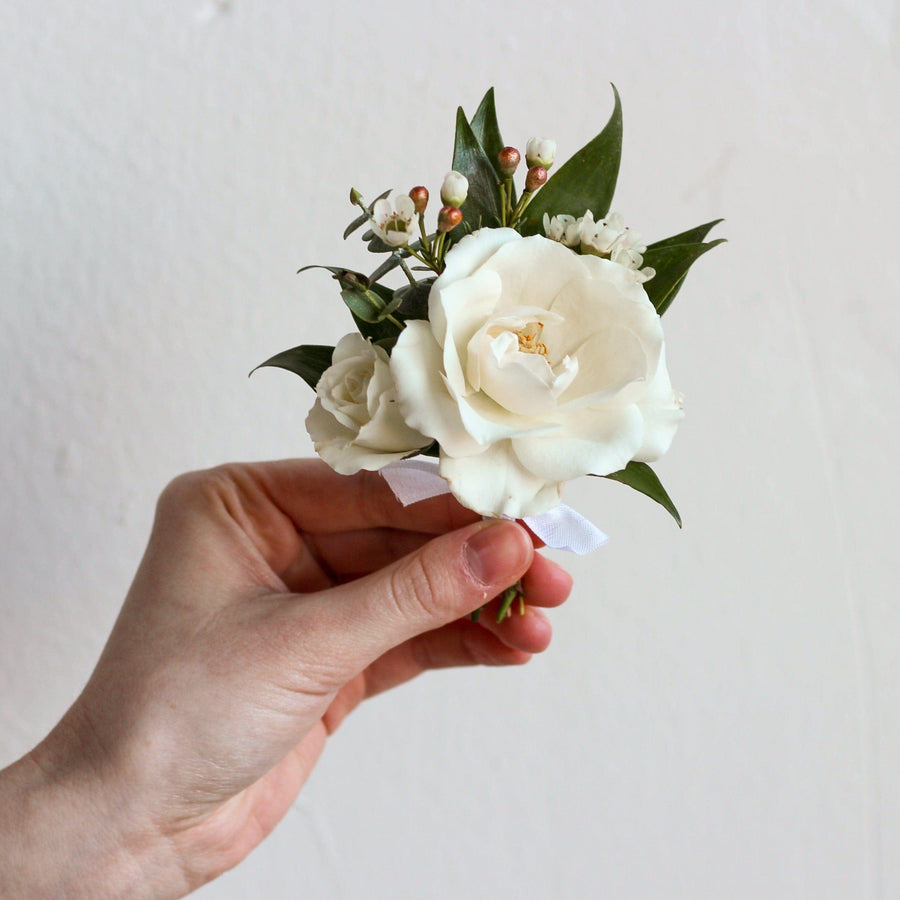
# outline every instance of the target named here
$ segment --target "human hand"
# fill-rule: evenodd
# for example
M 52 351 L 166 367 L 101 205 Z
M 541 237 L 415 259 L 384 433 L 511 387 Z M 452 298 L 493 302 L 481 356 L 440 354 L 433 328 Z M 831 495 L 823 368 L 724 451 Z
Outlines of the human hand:
M 0 799 L 26 810 L 27 841 L 52 840 L 55 856 L 42 849 L 41 879 L 27 896 L 66 896 L 65 883 L 79 884 L 78 896 L 179 897 L 239 862 L 277 824 L 295 798 L 333 730 L 360 701 L 431 668 L 476 664 L 519 664 L 548 645 L 550 625 L 538 608 L 559 605 L 568 594 L 572 580 L 561 568 L 534 553 L 528 532 L 510 521 L 482 521 L 447 495 L 403 508 L 379 475 L 338 476 L 318 460 L 224 467 L 177 478 L 162 495 L 148 547 L 110 639 L 85 690 L 52 734 L 14 768 Z M 521 577 L 528 601 L 526 612 L 497 624 L 489 613 L 476 624 L 466 616 Z M 26 884 L 27 852 L 0 877 L 0 888 Z

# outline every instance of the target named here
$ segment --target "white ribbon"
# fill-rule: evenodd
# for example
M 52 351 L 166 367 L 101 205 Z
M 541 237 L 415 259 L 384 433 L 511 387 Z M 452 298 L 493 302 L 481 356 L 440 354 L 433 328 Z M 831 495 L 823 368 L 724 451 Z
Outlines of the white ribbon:
M 564 504 L 560 504 L 539 516 L 526 517 L 522 519 L 529 529 L 549 547 L 584 555 L 597 549 L 608 541 L 608 537 L 582 515 Z M 380 472 L 399 501 L 405 506 L 449 492 L 449 485 L 438 473 L 437 465 L 423 460 L 405 460 L 384 466 Z

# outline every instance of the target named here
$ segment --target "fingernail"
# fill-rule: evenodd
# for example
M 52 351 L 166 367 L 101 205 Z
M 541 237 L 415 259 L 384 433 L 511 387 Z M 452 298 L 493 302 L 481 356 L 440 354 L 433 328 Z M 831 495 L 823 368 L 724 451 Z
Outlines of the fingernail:
M 465 546 L 465 558 L 468 569 L 475 579 L 485 585 L 505 584 L 518 576 L 525 565 L 531 552 L 531 543 L 525 531 L 515 523 L 503 520 L 498 520 L 487 523 L 469 539 Z

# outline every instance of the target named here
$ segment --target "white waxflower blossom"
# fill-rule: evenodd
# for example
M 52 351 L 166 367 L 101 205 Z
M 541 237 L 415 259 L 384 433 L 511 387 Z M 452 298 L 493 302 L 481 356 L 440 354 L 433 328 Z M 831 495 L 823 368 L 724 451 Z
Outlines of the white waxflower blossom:
M 445 175 L 440 192 L 442 203 L 448 206 L 459 207 L 464 203 L 467 197 L 469 184 L 467 178 L 457 171 L 450 171 Z
M 376 234 L 387 244 L 394 247 L 404 246 L 414 239 L 417 232 L 415 205 L 413 200 L 407 194 L 398 194 L 393 197 L 380 199 L 374 203 L 372 214 L 372 227 Z
M 595 255 L 582 255 L 540 235 L 524 237 L 510 228 L 482 229 L 461 239 L 446 256 L 446 267 L 430 289 L 428 320 L 407 321 L 392 353 L 390 364 L 401 410 L 407 425 L 439 441 L 440 472 L 462 504 L 483 515 L 519 517 L 539 514 L 558 504 L 564 482 L 586 474 L 605 475 L 621 470 L 630 460 L 650 462 L 666 452 L 683 415 L 681 396 L 673 390 L 667 371 L 661 319 L 630 269 Z
M 572 215 L 560 214 L 551 218 L 548 213 L 544 213 L 543 224 L 546 236 L 552 240 L 557 241 L 568 247 L 578 247 L 581 242 L 581 233 L 582 219 L 576 219 Z
M 592 213 L 589 209 L 580 220 L 581 253 L 605 257 L 631 270 L 639 283 L 643 283 L 654 276 L 656 271 L 649 267 L 642 270 L 643 254 L 647 248 L 641 241 L 641 235 L 625 224 L 622 215 L 618 213 L 612 213 L 599 222 L 595 221 Z
M 551 168 L 555 159 L 557 146 L 555 141 L 551 139 L 536 137 L 531 137 L 526 144 L 526 163 L 529 168 L 536 166 L 541 166 L 546 169 Z

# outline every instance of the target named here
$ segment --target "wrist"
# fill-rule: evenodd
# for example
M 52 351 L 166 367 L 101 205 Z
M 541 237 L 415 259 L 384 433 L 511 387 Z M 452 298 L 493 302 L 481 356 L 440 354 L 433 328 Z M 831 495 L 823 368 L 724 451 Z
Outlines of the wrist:
M 70 741 L 60 739 L 59 728 L 47 740 L 0 774 L 0 898 L 51 898 L 76 896 L 90 900 L 113 898 L 177 898 L 189 892 L 177 866 L 172 865 L 171 849 L 148 827 L 142 827 L 125 792 L 120 790 Z

